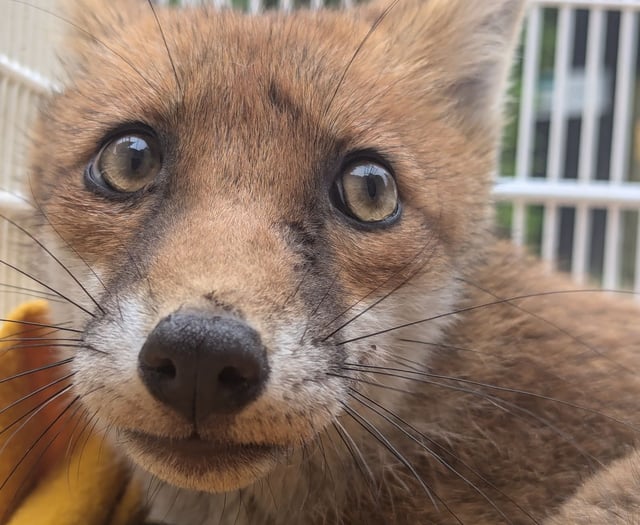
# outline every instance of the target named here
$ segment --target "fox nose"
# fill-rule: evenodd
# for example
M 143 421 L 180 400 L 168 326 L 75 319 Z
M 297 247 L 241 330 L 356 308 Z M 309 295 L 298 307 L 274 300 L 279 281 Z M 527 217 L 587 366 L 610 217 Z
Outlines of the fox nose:
M 200 313 L 186 312 L 177 312 L 166 317 L 159 322 L 149 335 L 139 354 L 139 373 L 149 392 L 157 399 L 175 410 L 191 421 L 201 421 L 211 414 L 230 415 L 238 412 L 259 395 L 267 380 L 269 372 L 266 351 L 257 332 L 243 321 L 231 317 L 208 316 Z

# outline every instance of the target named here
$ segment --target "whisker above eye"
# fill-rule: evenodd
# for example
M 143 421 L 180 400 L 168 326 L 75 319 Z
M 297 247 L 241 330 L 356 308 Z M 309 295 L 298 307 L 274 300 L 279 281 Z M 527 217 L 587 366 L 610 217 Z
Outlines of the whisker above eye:
M 24 0 L 7 0 L 15 3 L 23 5 L 41 12 L 53 17 L 68 25 L 77 31 L 81 33 L 106 49 L 121 60 L 154 91 L 160 93 L 159 89 L 151 83 L 133 63 L 123 55 L 119 53 L 105 42 L 71 20 L 62 16 L 55 12 Z
M 393 0 L 381 13 L 374 21 L 366 34 L 360 42 L 344 68 L 333 93 L 326 106 L 323 112 L 326 117 L 340 89 L 343 84 L 352 65 L 364 47 L 371 36 L 377 29 L 382 22 L 395 7 L 398 4 L 399 0 Z
M 184 95 L 182 85 L 179 78 L 175 63 L 168 45 L 167 39 L 162 27 L 155 8 L 153 4 L 152 0 L 147 0 L 147 3 L 152 13 L 159 31 L 164 44 L 165 50 L 166 48 L 168 58 L 170 62 L 176 83 L 177 86 L 180 92 Z

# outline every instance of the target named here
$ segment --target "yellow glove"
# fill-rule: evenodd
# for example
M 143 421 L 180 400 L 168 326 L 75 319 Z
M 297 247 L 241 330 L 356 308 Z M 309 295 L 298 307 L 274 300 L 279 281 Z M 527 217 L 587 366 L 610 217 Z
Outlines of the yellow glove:
M 46 301 L 34 301 L 20 306 L 7 319 L 15 322 L 5 322 L 0 330 L 0 486 L 0 524 L 13 525 L 133 525 L 143 523 L 144 511 L 140 487 L 133 482 L 127 464 L 116 456 L 100 434 L 88 434 L 86 422 L 81 421 L 82 410 L 74 406 L 64 414 L 60 415 L 73 399 L 64 392 L 47 403 L 49 398 L 70 384 L 69 369 L 64 366 L 46 367 L 60 360 L 54 349 L 41 345 L 53 331 L 37 324 L 49 324 L 48 307 Z M 36 369 L 43 369 L 4 381 L 3 380 Z

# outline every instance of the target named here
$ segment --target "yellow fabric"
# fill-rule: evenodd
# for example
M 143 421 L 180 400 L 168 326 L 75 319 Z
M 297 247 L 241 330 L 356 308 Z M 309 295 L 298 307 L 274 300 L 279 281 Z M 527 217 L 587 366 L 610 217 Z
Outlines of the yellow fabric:
M 69 384 L 69 369 L 62 366 L 51 366 L 60 360 L 54 349 L 41 345 L 52 333 L 52 329 L 36 325 L 49 323 L 48 306 L 45 301 L 34 301 L 20 306 L 7 319 L 18 322 L 5 322 L 0 329 L 0 524 L 13 525 L 138 525 L 144 520 L 141 489 L 132 481 L 126 465 L 117 458 L 98 434 L 80 433 L 88 426 L 81 419 L 82 410 L 64 410 L 74 399 L 63 392 L 45 405 L 46 401 Z M 22 373 L 22 377 L 1 381 Z M 39 372 L 23 374 L 33 369 Z
M 71 462 L 63 462 L 46 477 L 24 501 L 7 525 L 99 525 L 132 525 L 141 522 L 140 503 L 141 495 L 137 486 L 129 482 L 126 468 L 106 455 L 106 451 L 100 450 L 103 445 L 101 436 L 93 435 L 86 444 L 79 447 Z

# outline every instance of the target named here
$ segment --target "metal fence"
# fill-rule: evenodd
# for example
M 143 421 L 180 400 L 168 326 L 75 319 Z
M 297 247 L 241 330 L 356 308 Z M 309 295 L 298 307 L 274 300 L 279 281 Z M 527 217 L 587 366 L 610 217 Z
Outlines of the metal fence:
M 640 292 L 640 174 L 640 0 L 534 0 L 526 23 L 519 62 L 514 73 L 512 115 L 506 130 L 500 172 L 495 188 L 498 222 L 505 234 L 536 251 L 551 265 L 571 272 L 577 281 L 594 281 L 608 288 L 627 287 Z M 17 195 L 26 194 L 24 165 L 27 130 L 41 94 L 51 89 L 57 74 L 53 42 L 63 34 L 66 25 L 57 15 L 56 0 L 32 0 L 34 6 L 11 0 L 0 0 L 0 191 L 0 214 L 17 217 L 27 206 Z M 0 259 L 13 263 L 30 255 L 25 243 L 5 221 L 0 221 Z M 231 6 L 255 12 L 270 8 L 290 10 L 301 5 L 299 0 L 212 0 L 218 6 Z M 8 267 L 0 265 L 0 313 L 20 299 L 19 295 L 9 293 L 9 286 L 34 286 Z M 353 0 L 331 0 L 333 5 L 350 6 Z M 324 0 L 307 0 L 306 5 L 320 8 Z M 202 0 L 181 0 L 192 5 Z
M 608 288 L 631 287 L 640 292 L 640 229 L 637 224 L 640 205 L 640 43 L 639 36 L 640 2 L 636 0 L 567 0 L 561 1 L 539 0 L 532 6 L 524 32 L 522 58 L 514 83 L 519 89 L 513 124 L 507 130 L 507 144 L 503 153 L 502 177 L 498 179 L 495 194 L 498 200 L 510 202 L 501 216 L 516 243 L 531 245 L 549 264 L 571 271 L 577 281 L 594 280 Z

